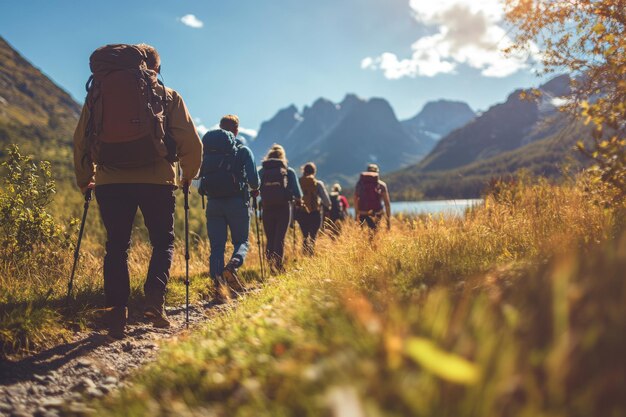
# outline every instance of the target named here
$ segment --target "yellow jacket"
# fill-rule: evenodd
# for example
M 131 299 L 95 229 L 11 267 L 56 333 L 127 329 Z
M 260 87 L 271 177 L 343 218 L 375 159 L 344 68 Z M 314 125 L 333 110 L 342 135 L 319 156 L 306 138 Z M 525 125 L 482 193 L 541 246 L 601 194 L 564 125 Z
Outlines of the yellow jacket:
M 138 183 L 172 185 L 178 185 L 175 164 L 171 163 L 164 159 L 150 165 L 134 168 L 115 168 L 95 165 L 92 161 L 85 134 L 89 115 L 88 106 L 83 106 L 80 118 L 74 134 L 74 166 L 77 185 L 82 188 L 93 182 L 97 185 L 120 183 Z M 173 97 L 167 108 L 168 130 L 175 141 L 183 180 L 190 181 L 197 176 L 201 165 L 202 155 L 202 144 L 182 97 L 174 90 L 168 88 L 167 93 Z

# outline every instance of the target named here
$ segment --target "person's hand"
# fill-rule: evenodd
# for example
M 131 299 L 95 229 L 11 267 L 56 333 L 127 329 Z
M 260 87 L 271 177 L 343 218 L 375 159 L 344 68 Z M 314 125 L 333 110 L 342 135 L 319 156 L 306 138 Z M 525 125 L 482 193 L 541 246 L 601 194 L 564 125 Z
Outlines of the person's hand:
M 95 183 L 92 181 L 93 182 L 89 182 L 86 186 L 80 187 L 81 192 L 83 195 L 87 193 L 87 190 L 92 189 L 92 191 L 95 187 Z
M 250 191 L 252 197 L 256 198 L 258 197 L 260 193 L 258 189 L 253 189 L 252 191 L 251 189 L 251 193 Z

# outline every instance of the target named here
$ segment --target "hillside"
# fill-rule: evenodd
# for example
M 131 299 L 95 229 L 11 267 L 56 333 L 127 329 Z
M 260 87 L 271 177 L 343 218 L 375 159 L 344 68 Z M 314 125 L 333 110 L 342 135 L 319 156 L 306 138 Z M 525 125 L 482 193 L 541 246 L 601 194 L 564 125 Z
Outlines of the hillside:
M 558 111 L 559 101 L 569 93 L 569 76 L 559 76 L 539 87 L 542 94 L 538 101 L 520 99 L 521 90 L 514 91 L 504 103 L 495 105 L 475 119 L 441 139 L 429 155 L 418 163 L 386 177 L 395 196 L 400 199 L 478 197 L 492 177 L 508 176 L 522 168 L 534 174 L 553 178 L 560 176 L 560 166 L 572 156 L 579 163 L 578 155 L 572 150 L 576 141 L 581 139 L 581 127 L 573 124 L 568 117 Z
M 17 143 L 25 153 L 34 154 L 37 158 L 52 161 L 59 176 L 66 176 L 71 166 L 72 135 L 80 112 L 80 105 L 74 101 L 70 95 L 58 86 L 42 72 L 36 68 L 0 37 L 0 147 L 3 151 L 9 143 Z
M 565 166 L 575 169 L 581 167 L 584 162 L 579 152 L 574 149 L 575 143 L 583 137 L 585 128 L 581 125 L 573 123 L 564 115 L 557 115 L 546 129 L 555 132 L 544 138 L 517 149 L 499 154 L 490 158 L 477 161 L 458 168 L 442 171 L 420 171 L 411 166 L 385 177 L 390 186 L 393 198 L 397 200 L 456 198 L 476 198 L 483 194 L 491 179 L 506 177 L 521 170 L 533 175 L 549 178 L 559 178 Z
M 421 161 L 418 167 L 419 171 L 434 171 L 451 169 L 463 166 L 475 161 L 487 159 L 498 154 L 519 148 L 531 142 L 544 138 L 555 131 L 546 130 L 545 123 L 557 110 L 553 100 L 569 94 L 569 76 L 560 76 L 543 85 L 539 89 L 542 93 L 542 98 L 539 102 L 521 99 L 522 90 L 518 90 L 509 95 L 505 102 L 492 107 L 466 126 L 453 132 L 441 140 L 429 155 Z
M 291 165 L 297 167 L 308 161 L 313 161 L 318 165 L 320 177 L 327 180 L 352 181 L 368 162 L 377 162 L 385 172 L 389 172 L 418 161 L 431 150 L 440 137 L 463 125 L 474 117 L 473 111 L 464 103 L 441 101 L 428 103 L 422 111 L 408 121 L 400 122 L 388 102 L 381 98 L 363 99 L 349 93 L 339 104 L 322 98 L 300 111 L 292 105 L 279 111 L 273 118 L 262 124 L 256 139 L 251 145 L 259 160 L 273 143 L 279 143 L 285 146 Z

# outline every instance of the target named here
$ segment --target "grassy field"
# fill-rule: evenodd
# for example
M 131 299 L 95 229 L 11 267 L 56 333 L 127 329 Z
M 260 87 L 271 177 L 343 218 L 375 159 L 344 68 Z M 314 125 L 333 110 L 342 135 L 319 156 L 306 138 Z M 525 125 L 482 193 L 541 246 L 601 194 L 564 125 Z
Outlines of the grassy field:
M 593 193 L 582 179 L 575 185 L 552 186 L 545 183 L 504 187 L 486 198 L 485 206 L 469 212 L 463 220 L 434 217 L 395 220 L 392 233 L 380 233 L 374 241 L 356 227 L 347 228 L 339 241 L 321 238 L 316 258 L 302 260 L 286 274 L 268 280 L 260 292 L 247 296 L 233 309 L 211 321 L 202 331 L 166 345 L 158 362 L 134 378 L 134 383 L 113 397 L 97 404 L 98 415 L 335 416 L 398 416 L 402 415 L 447 416 L 616 416 L 624 414 L 626 329 L 626 238 L 623 234 L 624 207 L 606 206 L 602 193 Z
M 392 232 L 381 231 L 374 240 L 354 225 L 348 225 L 338 241 L 322 235 L 315 258 L 294 258 L 290 242 L 288 273 L 265 281 L 259 291 L 248 295 L 197 331 L 164 346 L 158 361 L 134 377 L 133 383 L 116 395 L 96 404 L 98 415 L 337 416 L 398 416 L 402 415 L 475 416 L 616 416 L 624 414 L 626 327 L 626 244 L 624 203 L 614 204 L 609 193 L 582 177 L 571 184 L 556 185 L 529 180 L 494 188 L 481 205 L 460 218 L 433 216 L 394 219 Z M 72 246 L 34 248 L 33 257 L 14 263 L 4 260 L 0 266 L 0 344 L 4 353 L 23 354 L 70 338 L 74 330 L 93 326 L 102 310 L 102 263 L 104 236 L 93 201 L 75 287 L 75 299 L 66 307 L 65 293 L 72 260 Z M 211 297 L 213 290 L 206 275 L 209 251 L 199 197 L 192 196 L 192 302 Z M 141 290 L 150 252 L 139 218 L 130 257 L 132 282 L 131 311 L 142 303 Z M 81 196 L 62 186 L 50 208 L 61 226 L 82 213 Z M 184 245 L 178 239 L 167 304 L 183 304 Z M 244 274 L 245 280 L 259 282 L 258 251 L 254 239 Z M 182 206 L 177 207 L 177 234 L 182 237 Z

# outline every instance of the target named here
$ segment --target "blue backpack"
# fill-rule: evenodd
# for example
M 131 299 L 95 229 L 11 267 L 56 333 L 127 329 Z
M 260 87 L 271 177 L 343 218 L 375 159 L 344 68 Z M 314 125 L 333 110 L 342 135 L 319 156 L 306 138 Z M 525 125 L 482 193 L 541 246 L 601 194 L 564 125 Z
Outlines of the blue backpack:
M 216 129 L 210 131 L 205 134 L 202 140 L 203 146 L 203 160 L 200 172 L 200 180 L 199 193 L 210 198 L 222 198 L 233 197 L 239 195 L 243 189 L 243 168 L 237 159 L 237 154 L 239 146 L 231 132 L 221 129 Z

